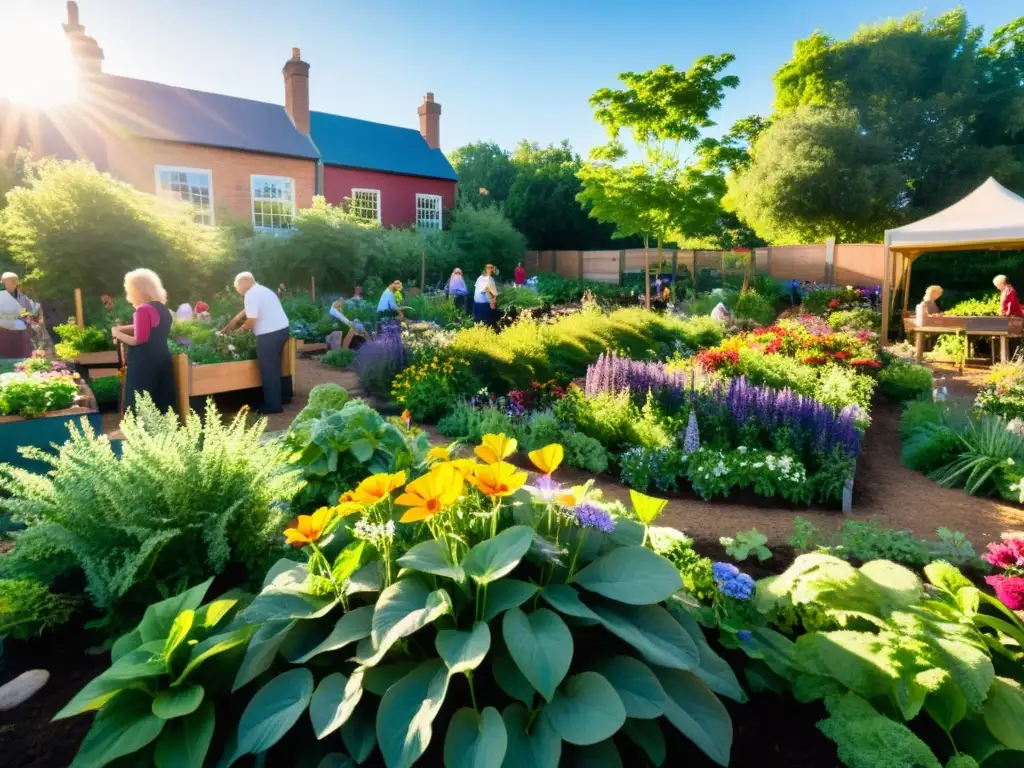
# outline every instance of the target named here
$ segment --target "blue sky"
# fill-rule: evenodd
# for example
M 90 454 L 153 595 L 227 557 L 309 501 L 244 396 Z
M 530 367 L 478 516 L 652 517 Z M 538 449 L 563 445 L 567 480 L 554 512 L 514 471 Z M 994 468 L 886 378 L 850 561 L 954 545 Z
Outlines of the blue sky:
M 931 16 L 956 4 L 901 0 L 862 0 L 855 2 L 808 0 L 513 0 L 509 2 L 446 0 L 80 0 L 81 21 L 105 50 L 107 72 L 279 103 L 284 102 L 280 69 L 295 45 L 310 64 L 312 108 L 415 128 L 417 107 L 426 91 L 433 91 L 443 107 L 441 122 L 442 146 L 447 150 L 473 140 L 492 140 L 511 148 L 521 137 L 546 143 L 568 138 L 581 153 L 603 141 L 603 131 L 594 123 L 587 99 L 597 88 L 614 85 L 619 71 L 641 71 L 667 62 L 685 69 L 698 55 L 731 52 L 738 56 L 730 71 L 740 77 L 741 86 L 729 95 L 717 119 L 722 128 L 744 115 L 771 111 L 773 72 L 791 56 L 793 41 L 819 28 L 836 37 L 847 37 L 860 24 L 924 9 Z M 0 0 L 0 73 L 18 72 L 29 65 L 24 50 L 47 51 L 62 35 L 64 0 Z M 1020 0 L 964 0 L 971 21 L 992 30 L 1024 13 Z M 0 74 L 0 98 L 6 95 Z

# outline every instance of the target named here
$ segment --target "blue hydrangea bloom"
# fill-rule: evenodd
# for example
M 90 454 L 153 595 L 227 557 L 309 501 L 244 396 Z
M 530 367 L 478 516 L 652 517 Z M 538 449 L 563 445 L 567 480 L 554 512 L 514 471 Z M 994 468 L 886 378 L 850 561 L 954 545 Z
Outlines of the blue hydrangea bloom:
M 742 642 L 747 642 L 752 639 L 752 631 L 745 629 L 738 631 L 737 635 L 738 639 Z
M 584 503 L 572 509 L 572 514 L 576 522 L 581 528 L 598 530 L 602 532 L 609 533 L 613 531 L 615 527 L 610 514 L 596 505 Z
M 728 563 L 719 562 L 712 565 L 713 577 L 719 589 L 725 596 L 740 600 L 748 600 L 753 596 L 755 589 L 755 582 L 749 575 L 741 573 L 737 567 Z

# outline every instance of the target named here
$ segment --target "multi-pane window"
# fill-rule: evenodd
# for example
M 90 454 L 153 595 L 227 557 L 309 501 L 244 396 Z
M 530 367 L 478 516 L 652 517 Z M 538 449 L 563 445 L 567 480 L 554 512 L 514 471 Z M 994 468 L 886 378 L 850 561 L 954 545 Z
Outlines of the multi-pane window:
M 191 204 L 195 207 L 195 217 L 197 222 L 208 225 L 214 224 L 212 174 L 210 170 L 176 167 L 156 166 L 157 193 L 162 196 L 175 198 Z
M 440 195 L 416 194 L 416 224 L 417 228 L 433 229 L 442 229 L 442 199 Z
M 379 190 L 364 189 L 357 189 L 353 188 L 349 209 L 351 214 L 358 217 L 371 220 L 381 221 L 380 198 L 380 194 Z
M 254 228 L 273 231 L 289 230 L 293 228 L 295 209 L 294 182 L 291 178 L 253 175 L 251 179 L 252 195 L 251 195 Z

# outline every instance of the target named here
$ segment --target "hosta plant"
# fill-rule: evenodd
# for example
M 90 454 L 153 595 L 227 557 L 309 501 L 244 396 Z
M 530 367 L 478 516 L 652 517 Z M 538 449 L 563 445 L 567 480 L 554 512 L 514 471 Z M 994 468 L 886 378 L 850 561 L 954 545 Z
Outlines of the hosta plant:
M 514 439 L 487 434 L 472 458 L 453 458 L 447 449 L 434 449 L 424 464 L 405 472 L 369 476 L 334 506 L 298 518 L 284 535 L 305 554 L 304 563 L 283 560 L 268 573 L 264 589 L 223 631 L 251 635 L 243 658 L 233 666 L 233 696 L 213 701 L 218 713 L 207 730 L 195 730 L 222 750 L 220 766 L 254 753 L 266 764 L 348 765 L 368 761 L 376 752 L 389 768 L 417 765 L 555 767 L 578 758 L 620 762 L 620 748 L 642 750 L 657 766 L 666 762 L 665 725 L 677 728 L 718 764 L 727 765 L 733 736 L 729 715 L 717 695 L 743 700 L 745 695 L 728 665 L 711 650 L 697 624 L 684 613 L 671 614 L 665 603 L 681 600 L 682 581 L 676 567 L 646 546 L 646 524 L 657 516 L 657 503 L 641 506 L 643 525 L 620 514 L 589 486 L 562 488 L 551 478 L 564 456 L 560 445 L 550 445 L 529 454 L 543 474 L 529 487 L 527 474 L 504 461 L 516 450 Z M 152 712 L 141 707 L 124 716 L 121 693 L 103 704 L 93 730 L 111 722 L 107 707 L 118 711 L 116 726 L 134 734 L 131 717 L 143 719 L 147 736 L 160 728 Z M 160 684 L 130 691 L 131 703 L 160 699 Z M 190 764 L 201 765 L 199 749 Z

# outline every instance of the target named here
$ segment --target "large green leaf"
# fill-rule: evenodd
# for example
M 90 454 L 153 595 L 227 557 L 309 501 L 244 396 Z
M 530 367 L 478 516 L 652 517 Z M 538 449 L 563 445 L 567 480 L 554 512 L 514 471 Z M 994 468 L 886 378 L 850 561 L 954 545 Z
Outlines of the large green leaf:
M 164 657 L 169 659 L 177 648 L 184 642 L 192 629 L 196 614 L 194 610 L 188 609 L 178 614 L 175 618 L 167 635 L 162 653 Z
M 285 621 L 263 623 L 253 635 L 247 647 L 245 656 L 237 672 L 233 685 L 232 692 L 236 691 L 269 669 L 280 647 L 287 636 L 298 624 L 298 620 Z
M 507 747 L 504 764 L 508 768 L 558 768 L 562 750 L 561 739 L 555 731 L 548 718 L 542 714 L 531 721 L 530 711 L 522 704 L 517 702 L 507 706 L 502 715 L 507 735 Z
M 684 609 L 676 607 L 679 603 L 670 601 L 668 609 L 670 613 L 691 638 L 699 652 L 699 665 L 693 670 L 712 690 L 719 694 L 740 702 L 746 702 L 747 696 L 730 665 L 710 647 L 700 625 Z
M 147 643 L 167 638 L 176 617 L 183 611 L 197 609 L 201 604 L 206 593 L 213 581 L 213 576 L 206 581 L 168 599 L 152 604 L 148 606 L 138 627 L 142 642 Z
M 502 578 L 512 571 L 529 550 L 533 538 L 534 530 L 527 526 L 519 525 L 508 528 L 497 535 L 474 546 L 461 564 L 462 570 L 479 584 L 486 584 Z
M 432 659 L 423 663 L 389 688 L 381 700 L 376 719 L 377 737 L 387 768 L 408 768 L 424 754 L 431 740 L 433 722 L 443 703 L 447 690 L 449 675 L 447 668 L 440 659 Z
M 828 632 L 816 632 L 799 637 L 796 644 L 796 656 L 800 666 L 816 674 L 833 678 L 857 694 L 866 698 L 888 694 L 899 674 L 894 661 L 877 634 L 870 632 L 859 632 L 848 629 Z
M 238 597 L 222 597 L 203 606 L 195 612 L 195 625 L 202 628 L 205 632 L 212 631 L 222 624 L 233 610 L 240 605 L 241 601 Z
M 531 706 L 535 694 L 535 690 L 528 680 L 524 677 L 518 666 L 502 643 L 491 654 L 490 662 L 494 678 L 501 689 L 510 697 Z
M 571 580 L 586 589 L 622 603 L 633 605 L 648 605 L 664 601 L 683 587 L 680 573 L 669 561 L 645 547 L 636 546 L 613 549 L 582 569 Z
M 473 708 L 462 708 L 455 712 L 448 726 L 444 744 L 444 763 L 447 768 L 500 768 L 505 757 L 508 741 L 505 726 L 501 716 L 494 707 L 486 707 L 478 714 Z
M 563 740 L 571 744 L 584 746 L 610 739 L 623 725 L 626 719 L 626 713 L 622 702 L 611 683 L 598 673 L 587 671 L 568 678 L 544 710 L 554 729 Z
M 323 757 L 316 768 L 355 768 L 356 763 L 347 755 L 340 753 L 329 753 Z
M 597 615 L 581 601 L 578 591 L 571 587 L 563 584 L 551 584 L 544 588 L 541 593 L 542 598 L 550 605 L 561 613 L 589 623 L 599 623 Z
M 370 653 L 364 657 L 361 651 L 357 657 L 358 664 L 373 666 L 379 662 L 394 643 L 428 625 L 441 616 L 452 611 L 451 599 L 445 590 L 439 589 L 432 592 L 418 578 L 403 578 L 389 587 L 378 598 L 371 622 Z
M 331 575 L 336 583 L 342 584 L 354 574 L 365 563 L 368 547 L 366 540 L 355 540 L 345 546 L 335 559 L 332 568 Z
M 125 691 L 97 714 L 72 764 L 72 768 L 91 768 L 105 765 L 123 756 L 137 752 L 155 740 L 159 736 L 165 721 L 151 713 L 151 696 L 141 691 Z
M 566 759 L 566 765 L 572 768 L 624 768 L 622 758 L 613 740 L 609 739 L 592 745 L 572 747 L 568 751 Z
M 941 685 L 935 690 L 927 694 L 924 704 L 924 708 L 933 719 L 948 733 L 967 715 L 967 706 L 965 698 L 951 677 L 947 675 Z
M 941 764 L 929 747 L 907 727 L 897 720 L 879 713 L 866 701 L 855 694 L 847 692 L 841 695 L 831 695 L 826 698 L 826 704 L 830 717 L 818 723 L 818 728 L 831 740 L 837 744 L 839 761 L 852 768 L 873 768 L 877 766 L 913 766 L 917 768 L 941 768 Z
M 322 739 L 339 728 L 348 720 L 362 696 L 362 673 L 358 671 L 349 678 L 340 673 L 333 673 L 321 680 L 310 700 L 309 713 L 316 739 Z
M 660 766 L 664 763 L 667 753 L 667 747 L 664 735 L 657 720 L 645 720 L 628 718 L 623 727 L 623 732 L 646 753 L 654 766 Z
M 930 583 L 946 592 L 954 597 L 961 588 L 973 586 L 971 581 L 964 576 L 957 568 L 944 561 L 936 561 L 924 566 L 924 572 Z
M 535 595 L 538 589 L 537 585 L 519 580 L 505 578 L 491 584 L 487 587 L 484 620 L 488 622 L 510 608 L 518 607 Z
M 120 637 L 112 644 L 111 651 L 111 662 L 115 663 L 123 656 L 132 651 L 137 649 L 142 643 L 140 629 L 136 628 L 130 632 L 125 634 Z
M 175 686 L 180 685 L 203 663 L 210 658 L 246 643 L 255 632 L 257 628 L 253 626 L 242 626 L 237 629 L 212 636 L 194 646 L 191 653 L 189 661 L 180 675 L 171 685 Z
M 521 672 L 530 683 L 549 703 L 555 695 L 555 690 L 567 674 L 573 655 L 573 638 L 563 620 L 555 613 L 545 608 L 539 608 L 528 615 L 516 607 L 506 612 L 503 619 L 503 636 L 507 649 Z
M 206 700 L 200 707 L 190 714 L 167 722 L 157 742 L 154 757 L 156 768 L 202 768 L 211 743 L 215 727 L 215 711 L 212 702 Z
M 697 745 L 707 756 L 720 765 L 728 766 L 733 734 L 731 719 L 725 707 L 705 683 L 692 673 L 673 669 L 662 669 L 659 680 L 666 695 L 664 706 L 665 717 L 682 733 Z
M 377 706 L 375 701 L 371 708 L 367 706 L 357 707 L 355 711 L 343 725 L 341 731 L 343 743 L 356 763 L 362 764 L 371 756 L 377 745 L 374 718 Z
M 450 562 L 448 549 L 443 543 L 435 539 L 429 540 L 416 545 L 411 548 L 397 560 L 399 566 L 420 572 L 452 579 L 460 583 L 465 581 L 465 574 L 462 568 Z
M 252 602 L 238 617 L 247 624 L 261 624 L 272 621 L 318 618 L 325 615 L 337 605 L 337 601 L 304 594 L 269 592 L 262 592 Z
M 651 663 L 674 669 L 687 670 L 695 668 L 699 662 L 699 652 L 689 635 L 664 608 L 656 605 L 639 606 L 617 605 L 608 604 L 593 606 L 593 611 L 605 628 L 630 644 Z
M 491 637 L 488 625 L 483 622 L 477 622 L 471 631 L 447 630 L 440 630 L 435 639 L 435 646 L 439 654 L 448 667 L 451 674 L 456 674 L 476 669 L 482 662 L 490 648 L 491 642 Z
M 993 680 L 984 709 L 984 720 L 990 732 L 1000 743 L 1013 750 L 1024 751 L 1024 691 L 1018 683 L 1008 678 L 997 677 Z
M 409 659 L 402 659 L 392 663 L 379 665 L 372 667 L 357 667 L 354 674 L 358 673 L 363 675 L 362 685 L 365 690 L 377 696 L 382 697 L 389 687 L 408 674 L 418 666 L 416 662 Z
M 108 669 L 92 680 L 61 709 L 52 719 L 56 720 L 99 709 L 121 691 L 134 688 L 148 689 L 147 680 L 167 673 L 167 668 L 162 653 L 163 641 L 158 640 L 141 647 L 122 656 Z
M 368 605 L 351 610 L 340 617 L 329 635 L 313 649 L 295 659 L 293 663 L 304 663 L 322 653 L 338 650 L 350 644 L 370 636 L 374 610 L 374 606 Z
M 204 688 L 199 685 L 188 685 L 164 690 L 153 699 L 152 706 L 152 713 L 165 720 L 183 717 L 197 710 L 204 699 Z
M 964 696 L 969 711 L 980 712 L 995 676 L 995 672 L 991 657 L 988 652 L 971 643 L 941 637 L 933 640 L 932 646 L 940 651 L 943 662 L 939 665 L 951 675 Z
M 345 593 L 349 595 L 372 592 L 379 592 L 383 588 L 384 582 L 383 563 L 378 559 L 374 559 L 363 566 L 352 575 L 345 585 Z
M 243 712 L 238 724 L 236 735 L 237 740 L 231 757 L 227 759 L 226 765 L 230 765 L 243 755 L 264 753 L 280 740 L 295 724 L 306 709 L 313 693 L 314 684 L 313 675 L 308 669 L 300 668 L 287 671 L 272 679 L 255 694 Z
M 308 591 L 308 584 L 310 576 L 306 564 L 282 557 L 268 571 L 264 579 L 261 591 L 269 591 L 303 593 Z
M 617 656 L 602 660 L 594 665 L 594 670 L 610 682 L 623 703 L 627 717 L 641 719 L 653 719 L 663 714 L 663 706 L 665 695 L 654 672 L 639 660 L 626 656 Z

